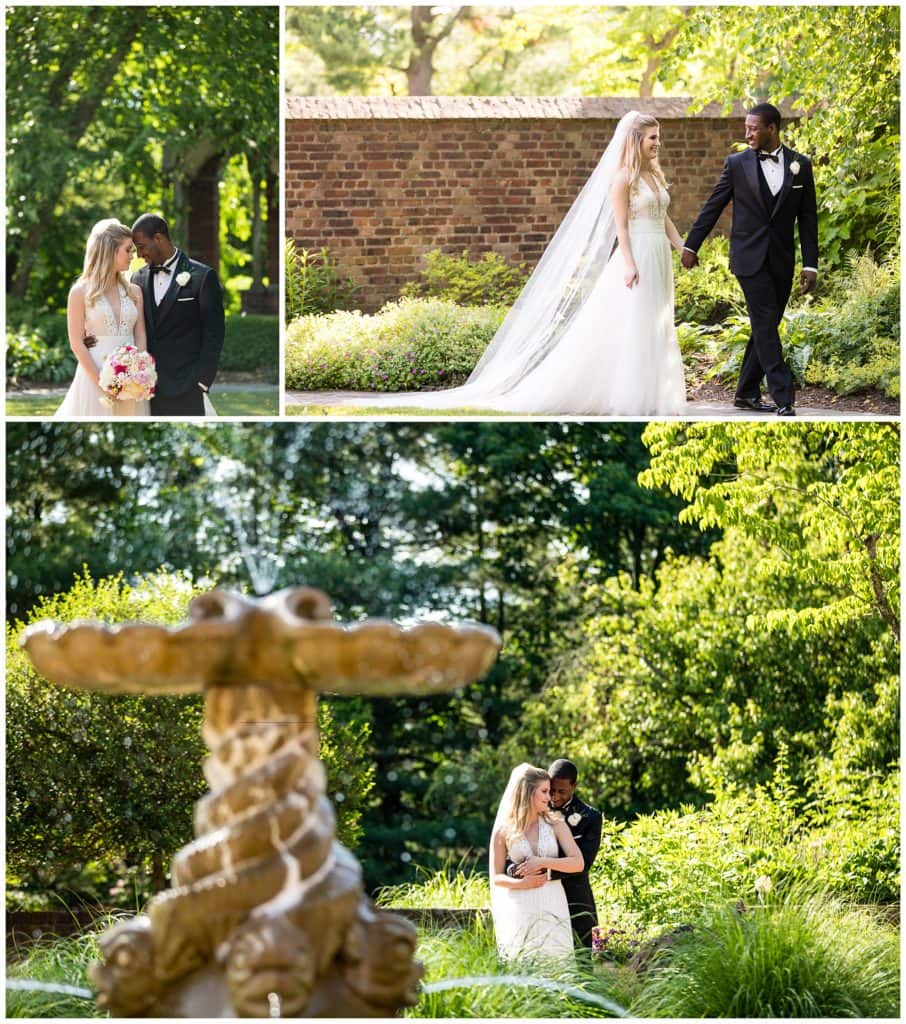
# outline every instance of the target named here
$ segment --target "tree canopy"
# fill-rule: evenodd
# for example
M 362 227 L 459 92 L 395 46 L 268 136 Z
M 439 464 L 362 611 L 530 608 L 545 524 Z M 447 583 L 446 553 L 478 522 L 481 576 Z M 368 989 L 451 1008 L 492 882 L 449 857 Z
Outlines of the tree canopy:
M 84 243 L 92 223 L 108 215 L 128 222 L 144 210 L 166 208 L 177 226 L 186 209 L 180 191 L 206 159 L 216 154 L 242 157 L 242 167 L 234 167 L 224 182 L 243 205 L 251 205 L 252 181 L 259 181 L 275 168 L 278 145 L 278 9 L 273 7 L 8 7 L 6 20 L 7 174 L 7 287 L 14 296 L 58 307 L 81 267 Z
M 289 92 L 306 93 L 538 95 L 692 96 L 692 112 L 713 101 L 730 110 L 733 103 L 784 102 L 805 113 L 787 132 L 784 140 L 814 159 L 819 201 L 823 255 L 836 265 L 846 251 L 871 248 L 886 256 L 899 250 L 899 12 L 897 6 L 559 6 L 443 8 L 343 7 L 289 8 Z M 419 23 L 414 12 L 433 11 L 427 24 Z M 420 61 L 419 75 L 407 75 L 407 68 Z M 429 53 L 418 41 L 430 35 Z M 858 40 L 858 59 L 853 58 L 853 40 Z

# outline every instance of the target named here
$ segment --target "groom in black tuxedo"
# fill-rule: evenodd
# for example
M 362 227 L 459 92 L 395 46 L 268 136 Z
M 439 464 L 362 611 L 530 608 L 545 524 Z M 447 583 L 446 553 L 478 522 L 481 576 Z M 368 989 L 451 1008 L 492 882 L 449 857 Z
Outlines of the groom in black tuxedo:
M 158 377 L 156 392 L 150 403 L 151 416 L 204 416 L 204 395 L 211 388 L 217 372 L 225 331 L 222 295 L 216 273 L 212 268 L 190 258 L 171 243 L 167 222 L 155 214 L 144 214 L 133 224 L 132 233 L 137 255 L 145 260 L 146 266 L 133 275 L 132 281 L 142 289 L 148 349 L 155 360 Z
M 731 199 L 733 211 L 730 239 L 730 269 L 739 281 L 745 297 L 752 333 L 745 351 L 734 401 L 736 408 L 794 416 L 794 378 L 783 357 L 778 329 L 791 292 L 795 265 L 794 225 L 798 224 L 803 266 L 800 276 L 800 292 L 812 291 L 817 279 L 818 251 L 817 206 L 811 161 L 780 143 L 781 114 L 775 106 L 765 103 L 751 108 L 744 122 L 747 150 L 728 157 L 718 182 L 688 234 L 680 262 L 689 270 L 698 263 L 697 252 Z M 761 382 L 763 377 L 776 406 L 761 401 Z
M 592 929 L 597 923 L 597 913 L 588 873 L 594 862 L 601 844 L 602 813 L 576 797 L 578 771 L 574 763 L 562 758 L 554 761 L 547 771 L 551 778 L 550 801 L 552 808 L 563 815 L 583 856 L 584 866 L 581 872 L 568 874 L 552 871 L 550 877 L 561 879 L 566 896 L 574 933 L 584 946 L 592 948 Z

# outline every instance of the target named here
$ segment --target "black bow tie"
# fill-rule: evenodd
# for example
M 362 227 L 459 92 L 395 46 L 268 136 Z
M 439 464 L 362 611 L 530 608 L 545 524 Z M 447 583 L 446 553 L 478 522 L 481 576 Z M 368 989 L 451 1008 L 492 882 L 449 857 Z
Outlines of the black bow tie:
M 163 273 L 169 275 L 172 271 L 172 267 L 164 265 L 150 265 L 150 271 L 151 275 L 158 273 Z
M 758 152 L 758 159 L 761 161 L 770 160 L 775 163 L 779 163 L 779 154 L 775 153 L 766 153 Z

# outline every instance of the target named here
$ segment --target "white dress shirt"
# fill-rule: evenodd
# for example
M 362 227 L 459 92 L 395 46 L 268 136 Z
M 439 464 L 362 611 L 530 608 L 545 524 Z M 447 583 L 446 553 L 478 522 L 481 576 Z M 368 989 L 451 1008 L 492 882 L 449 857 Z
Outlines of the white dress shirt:
M 776 156 L 778 160 L 766 159 L 762 160 L 761 156 L 764 151 L 759 152 L 759 164 L 772 195 L 776 196 L 782 188 L 784 177 L 784 155 L 782 146 L 780 146 L 769 155 Z
M 179 254 L 178 248 L 166 262 L 160 265 L 170 268 L 170 274 L 159 272 L 153 275 L 153 286 L 155 305 L 159 307 L 172 282 L 176 264 Z

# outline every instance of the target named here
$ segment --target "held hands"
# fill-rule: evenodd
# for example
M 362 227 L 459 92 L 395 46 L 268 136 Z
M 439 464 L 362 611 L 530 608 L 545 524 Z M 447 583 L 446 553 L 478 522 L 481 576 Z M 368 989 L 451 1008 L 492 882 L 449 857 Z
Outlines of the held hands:
M 681 254 L 680 261 L 683 268 L 691 270 L 698 265 L 698 258 L 697 253 L 683 247 Z
M 800 294 L 806 294 L 814 289 L 817 281 L 817 273 L 809 270 L 802 270 L 800 276 L 800 283 L 799 288 Z

